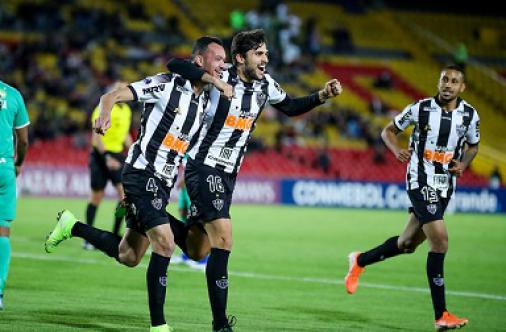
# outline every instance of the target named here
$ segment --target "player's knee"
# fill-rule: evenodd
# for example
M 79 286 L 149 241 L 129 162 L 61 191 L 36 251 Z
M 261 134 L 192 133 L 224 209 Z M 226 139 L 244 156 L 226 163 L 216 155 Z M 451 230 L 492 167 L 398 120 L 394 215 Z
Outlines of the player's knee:
M 231 251 L 233 244 L 233 242 L 232 237 L 227 235 L 228 236 L 221 236 L 218 242 L 218 248 L 223 249 L 230 251 Z
M 128 267 L 133 267 L 137 266 L 140 262 L 142 258 L 142 256 L 139 257 L 133 253 L 132 252 L 128 253 L 122 253 L 120 252 L 118 256 L 118 261 L 122 264 Z
M 202 247 L 198 248 L 188 248 L 187 250 L 187 256 L 194 260 L 199 261 L 205 258 L 209 253 L 209 248 L 205 248 Z
M 430 250 L 431 252 L 442 253 L 446 253 L 448 250 L 448 239 L 447 237 L 443 237 L 443 238 L 432 240 L 430 246 Z
M 399 240 L 398 245 L 399 249 L 404 253 L 410 254 L 411 253 L 415 252 L 418 245 L 416 242 L 410 239 Z
M 165 237 L 155 243 L 151 243 L 153 251 L 162 256 L 166 257 L 170 257 L 174 251 L 176 246 L 176 245 L 172 237 Z

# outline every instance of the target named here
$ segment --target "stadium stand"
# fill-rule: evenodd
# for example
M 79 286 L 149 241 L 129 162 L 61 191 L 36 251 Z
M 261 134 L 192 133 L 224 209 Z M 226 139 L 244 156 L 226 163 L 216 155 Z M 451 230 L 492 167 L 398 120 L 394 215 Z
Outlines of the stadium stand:
M 464 97 L 477 107 L 481 115 L 483 136 L 480 154 L 462 182 L 469 185 L 484 185 L 488 176 L 496 166 L 506 175 L 506 138 L 502 133 L 505 122 L 505 79 L 496 77 L 505 73 L 504 18 L 427 12 L 417 13 L 405 9 L 366 7 L 361 3 L 321 1 L 317 4 L 301 1 L 220 1 L 210 6 L 205 0 L 183 1 L 128 0 L 127 4 L 110 0 L 97 2 L 89 0 L 66 1 L 56 6 L 49 2 L 15 0 L 0 3 L 0 50 L 2 79 L 20 89 L 26 97 L 32 120 L 30 153 L 28 163 L 50 165 L 58 154 L 58 162 L 75 166 L 86 164 L 90 112 L 109 83 L 119 78 L 132 81 L 164 69 L 165 62 L 174 55 L 188 56 L 193 38 L 204 33 L 221 35 L 226 41 L 238 27 L 264 27 L 268 32 L 272 54 L 271 69 L 290 94 L 301 95 L 317 89 L 330 77 L 338 77 L 343 83 L 345 94 L 314 113 L 292 120 L 267 109 L 254 134 L 257 141 L 243 167 L 242 175 L 280 177 L 294 177 L 403 182 L 404 166 L 396 162 L 378 140 L 379 130 L 402 108 L 416 99 L 434 94 L 438 71 L 442 63 L 452 58 L 455 47 L 464 42 L 469 54 L 467 69 L 469 88 Z M 443 20 L 451 27 L 440 34 L 436 23 Z M 230 13 L 234 10 L 237 15 L 232 25 Z M 308 23 L 315 17 L 313 31 Z M 317 165 L 329 163 L 325 170 Z

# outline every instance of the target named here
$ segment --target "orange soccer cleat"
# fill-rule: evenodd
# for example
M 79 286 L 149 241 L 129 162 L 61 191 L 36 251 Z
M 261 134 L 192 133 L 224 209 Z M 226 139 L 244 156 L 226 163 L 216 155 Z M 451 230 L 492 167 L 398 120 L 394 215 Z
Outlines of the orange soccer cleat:
M 436 331 L 444 331 L 446 330 L 460 328 L 464 326 L 468 323 L 468 319 L 464 318 L 459 318 L 452 314 L 447 311 L 444 311 L 442 317 L 435 321 L 435 327 Z
M 360 274 L 366 269 L 359 266 L 357 262 L 357 259 L 361 253 L 359 252 L 353 252 L 349 254 L 349 269 L 348 273 L 345 278 L 345 285 L 346 289 L 349 294 L 353 294 L 356 290 L 358 286 Z

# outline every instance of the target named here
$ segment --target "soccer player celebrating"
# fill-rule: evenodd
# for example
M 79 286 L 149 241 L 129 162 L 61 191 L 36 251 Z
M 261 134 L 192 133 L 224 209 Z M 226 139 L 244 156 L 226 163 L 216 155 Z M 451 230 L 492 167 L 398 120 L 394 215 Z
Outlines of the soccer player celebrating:
M 221 96 L 218 103 L 205 117 L 203 127 L 194 146 L 189 150 L 188 161 L 185 172 L 185 180 L 192 203 L 189 229 L 186 235 L 186 240 L 176 238 L 185 232 L 175 230 L 181 227 L 181 223 L 171 223 L 178 245 L 182 242 L 189 256 L 197 260 L 202 258 L 210 252 L 206 270 L 209 297 L 213 319 L 213 331 L 226 332 L 231 331 L 236 318 L 228 319 L 226 313 L 228 293 L 228 261 L 232 246 L 232 225 L 229 211 L 237 175 L 257 120 L 267 103 L 289 116 L 301 115 L 322 104 L 329 98 L 339 95 L 342 90 L 339 82 L 335 79 L 329 81 L 321 91 L 304 97 L 292 99 L 282 89 L 279 85 L 266 71 L 268 60 L 268 51 L 263 30 L 253 30 L 238 33 L 233 37 L 231 49 L 233 66 L 224 73 L 222 79 L 234 87 L 234 98 L 227 99 Z M 175 59 L 168 63 L 168 69 L 192 80 L 200 79 L 204 72 L 189 62 Z M 218 91 L 211 91 L 211 102 L 214 103 L 213 94 L 217 95 Z M 203 233 L 202 223 L 205 229 Z
M 477 154 L 480 138 L 478 113 L 471 105 L 458 97 L 465 89 L 464 73 L 458 66 L 450 65 L 442 69 L 439 81 L 437 96 L 418 101 L 408 107 L 383 129 L 382 136 L 385 143 L 400 162 L 408 162 L 406 179 L 407 193 L 412 205 L 409 209 L 409 219 L 403 232 L 398 236 L 391 237 L 377 247 L 363 253 L 354 252 L 349 255 L 350 265 L 349 271 L 345 278 L 345 286 L 348 293 L 353 294 L 357 289 L 360 275 L 367 266 L 404 253 L 412 253 L 426 238 L 429 246 L 426 269 L 435 316 L 435 326 L 437 330 L 458 328 L 467 324 L 467 319 L 457 317 L 447 311 L 445 299 L 445 288 L 443 268 L 445 255 L 448 249 L 448 235 L 444 221 L 444 213 L 456 186 L 456 177 L 461 176 Z M 396 136 L 410 125 L 414 126 L 408 149 L 401 147 Z
M 132 145 L 132 140 L 129 134 L 132 113 L 130 107 L 125 103 L 116 103 L 113 107 L 111 113 L 111 127 L 103 136 L 98 134 L 93 129 L 92 136 L 92 150 L 90 154 L 89 162 L 91 186 L 91 195 L 86 210 L 86 224 L 93 226 L 97 209 L 104 196 L 104 190 L 109 179 L 112 182 L 117 192 L 120 202 L 124 197 L 123 187 L 121 183 L 121 172 L 125 159 L 122 153 L 125 148 L 127 149 Z M 119 235 L 122 217 L 116 215 L 113 227 L 113 233 Z M 99 115 L 100 108 L 97 106 L 94 110 L 91 118 L 93 126 Z M 128 84 L 121 82 L 115 82 L 109 90 L 115 90 Z M 93 249 L 95 248 L 85 240 L 84 245 L 84 249 Z
M 28 130 L 29 120 L 28 115 L 23 98 L 19 91 L 4 82 L 0 81 L 0 143 L 0 184 L 0 310 L 4 309 L 3 298 L 3 293 L 7 279 L 11 257 L 10 232 L 10 228 L 11 222 L 16 218 L 16 178 L 20 173 L 27 149 L 28 145 Z M 14 158 L 14 145 L 16 148 L 16 155 Z M 17 140 L 14 143 L 14 134 Z
M 163 309 L 166 291 L 166 275 L 171 256 L 175 246 L 168 215 L 165 211 L 171 189 L 175 182 L 178 167 L 194 135 L 201 127 L 203 115 L 209 104 L 205 83 L 212 83 L 228 97 L 232 97 L 232 88 L 218 78 L 224 69 L 225 52 L 220 39 L 213 37 L 201 37 L 196 42 L 193 49 L 193 61 L 205 71 L 204 81 L 191 82 L 176 74 L 158 74 L 103 95 L 100 102 L 100 114 L 95 124 L 95 130 L 100 134 L 104 134 L 111 125 L 111 109 L 115 103 L 137 100 L 144 103 L 139 136 L 136 142 L 130 147 L 123 171 L 122 180 L 126 198 L 129 207 L 126 217 L 127 227 L 122 239 L 110 232 L 100 230 L 80 222 L 66 209 L 59 214 L 57 224 L 45 243 L 45 248 L 48 253 L 53 252 L 59 243 L 74 236 L 82 238 L 122 264 L 132 267 L 139 264 L 149 245 L 151 244 L 152 252 L 146 275 L 151 325 L 150 331 L 171 331 L 170 327 L 166 324 Z

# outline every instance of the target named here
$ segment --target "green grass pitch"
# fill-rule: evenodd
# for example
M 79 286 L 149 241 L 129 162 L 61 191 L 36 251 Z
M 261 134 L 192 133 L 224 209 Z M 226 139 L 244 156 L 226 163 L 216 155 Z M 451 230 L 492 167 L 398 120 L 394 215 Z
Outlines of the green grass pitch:
M 234 247 L 230 262 L 229 313 L 238 317 L 236 331 L 433 331 L 433 314 L 425 273 L 427 245 L 422 245 L 415 254 L 399 257 L 368 267 L 361 279 L 361 285 L 355 295 L 346 295 L 342 280 L 347 271 L 347 254 L 353 250 L 365 250 L 377 245 L 403 229 L 407 214 L 402 211 L 344 209 L 326 209 L 272 206 L 237 206 L 232 207 L 234 240 Z M 18 215 L 11 229 L 13 253 L 10 275 L 5 293 L 5 310 L 0 313 L 0 331 L 148 331 L 149 321 L 145 281 L 146 257 L 141 266 L 132 269 L 122 266 L 99 252 L 83 251 L 81 239 L 71 239 L 61 244 L 54 254 L 45 254 L 42 241 L 54 225 L 56 212 L 67 207 L 83 218 L 86 202 L 81 200 L 21 198 L 18 203 Z M 504 215 L 459 214 L 446 216 L 449 232 L 449 252 L 446 257 L 445 275 L 448 308 L 455 314 L 470 318 L 467 331 L 506 331 L 506 219 Z M 168 289 L 165 310 L 168 323 L 178 331 L 210 331 L 211 316 L 207 298 L 204 273 L 182 266 L 169 266 Z M 111 229 L 114 201 L 105 201 L 97 213 L 97 226 Z

